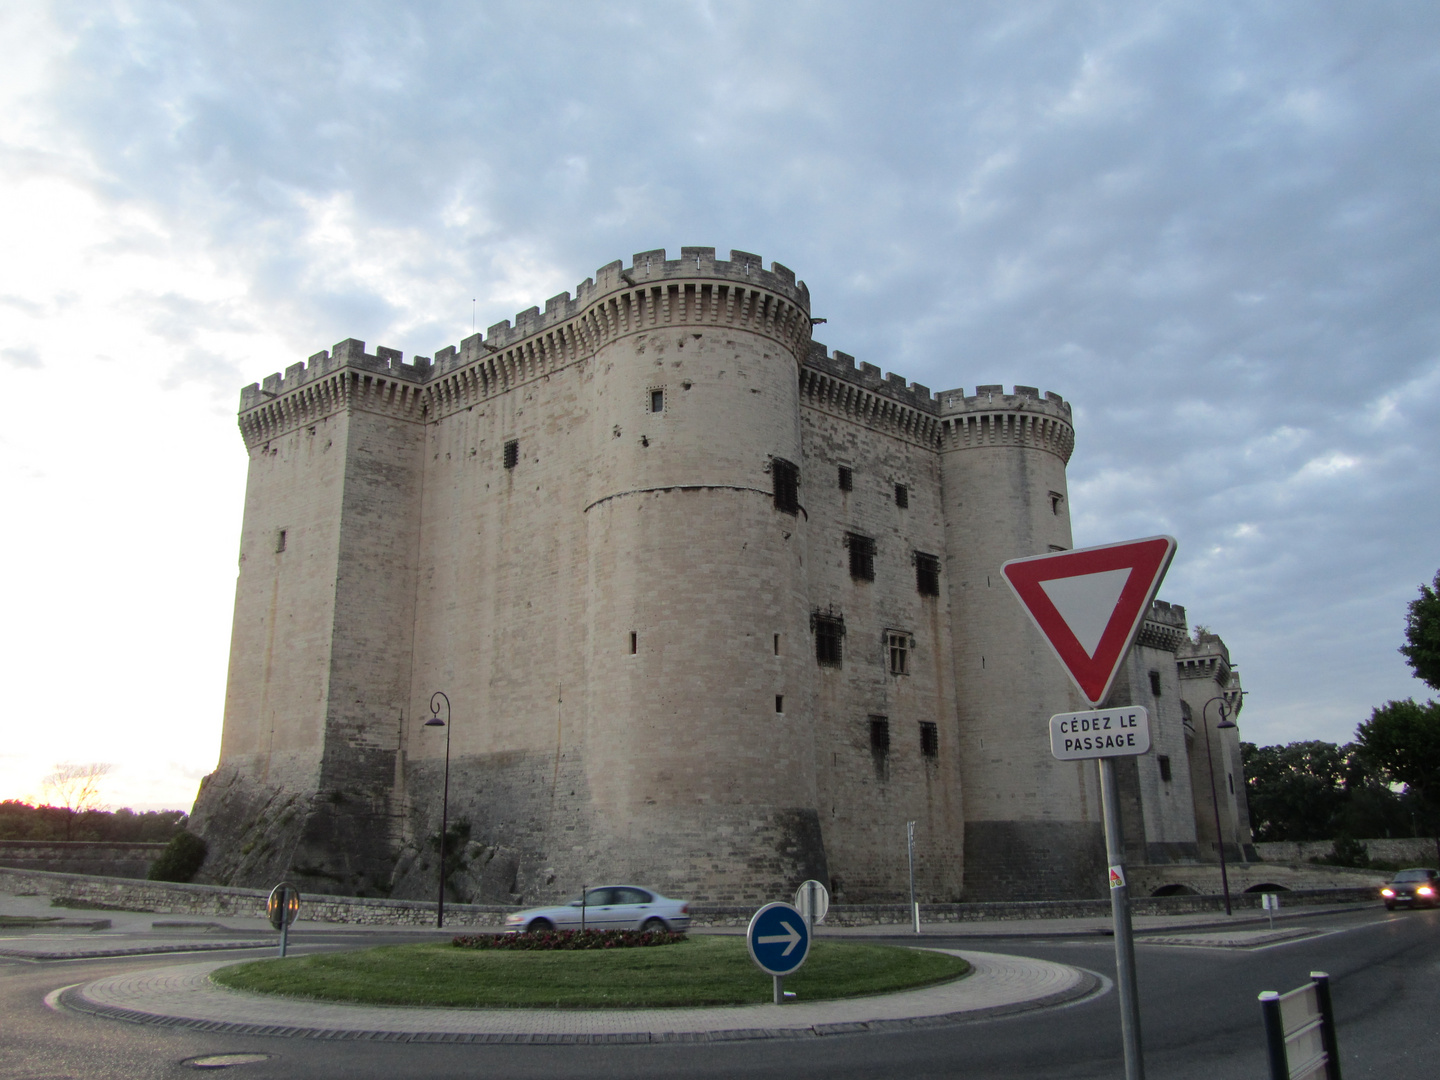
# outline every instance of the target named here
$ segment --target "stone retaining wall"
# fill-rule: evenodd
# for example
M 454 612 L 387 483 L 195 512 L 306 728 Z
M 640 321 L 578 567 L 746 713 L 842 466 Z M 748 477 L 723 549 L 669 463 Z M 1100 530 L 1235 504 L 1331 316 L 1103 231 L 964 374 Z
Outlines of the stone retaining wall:
M 264 918 L 267 891 L 214 886 L 156 882 L 0 868 L 0 894 L 46 895 L 74 906 L 183 915 L 210 915 Z M 431 925 L 436 917 L 434 903 L 312 894 L 302 894 L 301 918 L 308 921 L 369 925 Z M 937 904 L 921 905 L 922 921 L 927 924 L 999 920 L 1050 919 L 1109 916 L 1109 899 L 1090 900 Z M 907 925 L 911 916 L 906 904 L 832 905 L 825 923 L 836 926 Z M 1161 915 L 1223 910 L 1223 898 L 1214 894 L 1158 897 L 1132 896 L 1132 912 L 1137 915 Z M 1376 900 L 1374 887 L 1287 890 L 1283 903 L 1288 906 Z M 446 904 L 447 927 L 499 927 L 514 907 Z M 690 907 L 694 926 L 744 926 L 754 913 L 754 906 L 697 904 Z M 1231 905 L 1240 910 L 1260 907 L 1260 893 L 1233 892 Z
M 166 843 L 136 842 L 56 841 L 0 840 L 0 867 L 126 878 L 146 878 L 151 863 L 166 847 Z
M 1370 858 L 1394 863 L 1433 864 L 1436 856 L 1436 844 L 1433 838 L 1421 837 L 1417 838 L 1381 838 L 1360 840 Z M 1254 846 L 1261 858 L 1268 862 L 1285 863 L 1305 863 L 1314 858 L 1324 858 L 1333 852 L 1333 840 L 1304 842 L 1272 842 L 1258 843 Z

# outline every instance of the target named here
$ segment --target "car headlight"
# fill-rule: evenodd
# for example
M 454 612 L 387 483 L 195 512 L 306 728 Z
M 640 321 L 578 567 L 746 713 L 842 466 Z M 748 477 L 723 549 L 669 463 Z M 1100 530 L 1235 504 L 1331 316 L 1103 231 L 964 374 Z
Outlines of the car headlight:
M 1387 897 L 1393 897 L 1395 894 L 1393 889 L 1387 887 L 1381 889 L 1381 895 Z
M 1419 886 L 1416 891 L 1417 895 L 1428 896 L 1434 895 L 1434 889 L 1427 885 Z
M 505 921 L 507 925 L 512 925 L 517 924 L 523 921 L 523 915 L 515 914 L 506 917 Z

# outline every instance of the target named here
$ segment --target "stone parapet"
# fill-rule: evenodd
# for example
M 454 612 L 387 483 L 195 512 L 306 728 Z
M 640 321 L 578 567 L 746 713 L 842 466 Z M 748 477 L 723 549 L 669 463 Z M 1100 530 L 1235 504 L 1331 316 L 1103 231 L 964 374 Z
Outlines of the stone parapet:
M 165 843 L 133 842 L 47 841 L 0 840 L 0 867 L 80 874 L 99 874 L 127 878 L 145 878 L 151 864 L 167 848 Z
M 1058 394 L 1047 392 L 1042 397 L 1038 388 L 1016 385 L 1008 396 L 999 385 L 980 385 L 973 396 L 966 396 L 963 389 L 940 391 L 941 448 L 946 451 L 998 446 L 1016 446 L 1048 450 L 1067 464 L 1074 447 L 1074 432 L 1071 406 Z

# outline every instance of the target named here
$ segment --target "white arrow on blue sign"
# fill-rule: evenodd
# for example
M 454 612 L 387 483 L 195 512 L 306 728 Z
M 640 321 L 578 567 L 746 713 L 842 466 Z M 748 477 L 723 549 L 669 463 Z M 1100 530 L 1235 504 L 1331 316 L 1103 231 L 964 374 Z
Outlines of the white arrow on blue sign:
M 810 944 L 810 937 L 805 919 L 793 905 L 781 902 L 772 902 L 759 909 L 752 918 L 747 929 L 747 945 L 752 959 L 761 970 L 774 976 L 786 976 L 798 970 L 807 957 Z

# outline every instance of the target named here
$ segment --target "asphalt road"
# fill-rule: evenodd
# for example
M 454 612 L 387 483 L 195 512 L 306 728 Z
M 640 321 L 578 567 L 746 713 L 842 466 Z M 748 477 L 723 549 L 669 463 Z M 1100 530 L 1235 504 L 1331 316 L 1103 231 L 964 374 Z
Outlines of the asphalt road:
M 226 1075 L 255 1078 L 328 1077 L 385 1080 L 437 1077 L 535 1078 L 772 1077 L 788 1080 L 888 1077 L 1117 1077 L 1123 1075 L 1115 993 L 1106 993 L 1068 1006 L 1006 1018 L 908 1032 L 685 1046 L 546 1046 L 385 1044 L 248 1037 L 160 1028 L 57 1013 L 42 1002 L 50 990 L 113 973 L 157 965 L 156 957 L 118 961 L 0 962 L 0 1077 L 32 1080 L 195 1076 L 184 1060 L 203 1055 L 252 1051 L 273 1055 L 262 1062 L 234 1066 Z M 1440 1054 L 1440 911 L 1388 913 L 1371 909 L 1305 921 L 1324 935 L 1256 950 L 1201 949 L 1141 944 L 1137 948 L 1147 1073 L 1168 1080 L 1262 1079 L 1267 1076 L 1256 995 L 1264 989 L 1286 990 L 1305 982 L 1311 969 L 1331 973 L 1345 1079 L 1425 1077 Z M 1108 938 L 927 939 L 926 944 L 1014 953 L 1061 961 L 1114 977 L 1113 948 Z

